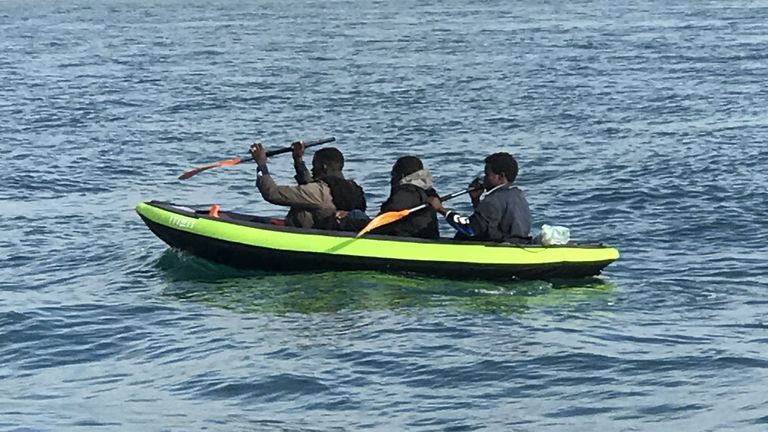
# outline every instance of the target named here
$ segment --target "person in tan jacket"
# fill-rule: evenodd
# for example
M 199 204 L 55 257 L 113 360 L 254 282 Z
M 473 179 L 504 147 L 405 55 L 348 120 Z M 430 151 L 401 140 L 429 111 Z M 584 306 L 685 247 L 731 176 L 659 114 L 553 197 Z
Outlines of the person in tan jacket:
M 313 156 L 311 174 L 303 161 L 304 143 L 301 141 L 293 143 L 293 156 L 298 186 L 278 186 L 268 172 L 266 152 L 261 144 L 252 144 L 250 152 L 257 165 L 257 187 L 265 200 L 273 204 L 291 207 L 286 218 L 286 225 L 304 228 L 332 229 L 340 229 L 339 222 L 335 215 L 338 210 L 350 211 L 355 210 L 366 211 L 366 204 L 363 189 L 353 181 L 345 179 L 342 173 L 344 162 L 343 154 L 334 147 L 319 149 Z

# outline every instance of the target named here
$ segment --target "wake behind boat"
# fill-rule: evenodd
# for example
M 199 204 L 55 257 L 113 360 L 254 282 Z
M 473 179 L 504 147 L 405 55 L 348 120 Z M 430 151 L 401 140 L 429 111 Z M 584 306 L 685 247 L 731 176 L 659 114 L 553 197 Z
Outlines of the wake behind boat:
M 290 227 L 270 223 L 268 218 L 220 210 L 215 217 L 208 212 L 166 202 L 151 201 L 138 204 L 136 211 L 152 232 L 171 247 L 219 263 L 238 268 L 282 272 L 309 271 L 342 271 L 363 270 L 409 272 L 452 278 L 497 279 L 540 279 L 579 278 L 596 276 L 608 265 L 619 258 L 618 249 L 600 244 L 571 244 L 558 246 L 524 245 L 459 241 L 448 239 L 431 240 L 377 235 L 355 238 L 355 233 Z

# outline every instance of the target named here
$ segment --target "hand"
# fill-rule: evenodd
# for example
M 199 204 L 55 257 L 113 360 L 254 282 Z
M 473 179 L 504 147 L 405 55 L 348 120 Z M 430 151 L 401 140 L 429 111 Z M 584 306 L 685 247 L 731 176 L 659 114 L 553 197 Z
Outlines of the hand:
M 448 213 L 447 212 L 447 211 L 443 206 L 439 198 L 434 196 L 430 196 L 428 197 L 427 198 L 427 204 L 436 211 L 442 214 Z
M 341 210 L 337 210 L 334 214 L 334 216 L 337 221 L 347 217 L 348 213 L 348 211 Z
M 266 152 L 262 144 L 256 143 L 251 145 L 250 150 L 251 156 L 256 162 L 258 166 L 265 166 L 267 163 L 267 159 Z
M 482 178 L 477 177 L 468 185 L 468 189 L 470 190 L 469 194 L 474 207 L 479 201 L 481 196 L 484 191 L 484 187 Z
M 478 203 L 482 194 L 483 194 L 484 190 L 482 188 L 478 189 L 474 189 L 468 193 L 473 204 Z
M 478 189 L 482 190 L 484 187 L 483 182 L 483 178 L 481 177 L 477 177 L 473 179 L 473 181 L 468 185 L 468 189 Z
M 300 141 L 293 142 L 291 145 L 292 150 L 292 154 L 294 161 L 298 161 L 302 159 L 306 148 L 305 144 L 303 140 L 298 140 Z

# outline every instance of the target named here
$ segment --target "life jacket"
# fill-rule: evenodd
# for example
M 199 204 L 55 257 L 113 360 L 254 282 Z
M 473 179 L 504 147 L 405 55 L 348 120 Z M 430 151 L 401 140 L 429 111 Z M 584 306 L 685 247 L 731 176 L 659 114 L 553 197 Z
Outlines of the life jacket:
M 363 189 L 353 181 L 347 180 L 339 175 L 332 174 L 321 177 L 319 180 L 327 184 L 330 189 L 333 203 L 336 210 L 342 210 L 347 211 L 358 210 L 365 211 L 367 207 Z M 340 230 L 339 223 L 334 214 L 329 216 L 315 221 L 313 227 L 316 228 L 330 230 Z
M 364 195 L 363 189 L 353 181 L 344 179 L 343 177 L 335 175 L 327 175 L 319 179 L 328 185 L 331 191 L 332 200 L 337 211 L 338 210 L 351 211 L 357 209 L 357 210 L 366 211 L 366 201 Z

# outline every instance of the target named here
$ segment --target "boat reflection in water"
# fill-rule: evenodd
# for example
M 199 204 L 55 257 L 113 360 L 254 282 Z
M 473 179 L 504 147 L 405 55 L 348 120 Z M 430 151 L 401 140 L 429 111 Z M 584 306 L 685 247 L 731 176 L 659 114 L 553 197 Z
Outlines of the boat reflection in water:
M 246 313 L 260 312 L 269 313 L 331 313 L 347 310 L 424 309 L 435 308 L 465 313 L 524 314 L 532 310 L 586 303 L 599 303 L 595 309 L 603 309 L 614 302 L 615 283 L 599 278 L 546 281 L 511 281 L 453 280 L 405 274 L 392 274 L 370 271 L 279 274 L 259 271 L 245 271 L 218 264 L 169 249 L 163 253 L 156 265 L 163 273 L 166 285 L 163 294 L 180 300 L 203 303 L 216 307 Z

